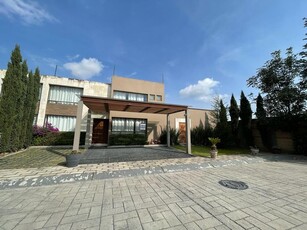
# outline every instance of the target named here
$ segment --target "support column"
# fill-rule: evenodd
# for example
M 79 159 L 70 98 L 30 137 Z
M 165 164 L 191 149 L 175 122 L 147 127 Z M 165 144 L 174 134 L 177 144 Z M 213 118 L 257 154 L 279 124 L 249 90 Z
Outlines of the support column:
M 186 134 L 186 153 L 191 154 L 191 140 L 190 127 L 188 108 L 185 112 L 185 118 Z
M 167 147 L 170 147 L 170 127 L 169 114 L 167 114 L 166 121 L 167 126 L 166 124 L 167 131 Z
M 80 100 L 78 103 L 77 114 L 75 128 L 74 135 L 73 150 L 78 151 L 79 151 L 80 137 L 81 128 L 82 114 L 83 105 L 83 101 Z
M 85 147 L 88 148 L 90 147 L 92 139 L 92 123 L 93 123 L 91 115 L 92 115 L 92 111 L 90 110 L 88 110 L 87 120 L 87 124 L 86 131 Z

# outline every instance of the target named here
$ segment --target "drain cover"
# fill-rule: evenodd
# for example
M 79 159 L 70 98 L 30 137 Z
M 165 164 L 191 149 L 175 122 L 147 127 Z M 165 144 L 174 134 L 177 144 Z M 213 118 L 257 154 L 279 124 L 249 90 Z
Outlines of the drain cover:
M 225 187 L 233 189 L 244 190 L 248 188 L 248 184 L 247 186 L 244 182 L 239 181 L 227 180 L 223 180 L 219 181 L 219 184 Z

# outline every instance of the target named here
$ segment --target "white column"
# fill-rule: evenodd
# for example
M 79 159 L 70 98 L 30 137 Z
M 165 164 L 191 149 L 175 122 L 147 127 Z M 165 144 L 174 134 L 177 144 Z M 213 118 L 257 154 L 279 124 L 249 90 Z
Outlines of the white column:
M 82 113 L 83 105 L 83 101 L 80 100 L 78 103 L 77 114 L 76 122 L 75 127 L 74 135 L 73 150 L 78 151 L 79 151 L 80 134 L 81 130 Z
M 185 112 L 185 118 L 186 134 L 186 153 L 191 154 L 191 139 L 190 128 L 190 124 L 189 120 L 190 121 L 188 113 L 188 108 Z
M 166 123 L 167 133 L 167 146 L 170 147 L 170 126 L 169 115 L 168 113 L 166 119 L 167 125 Z
M 88 110 L 87 121 L 85 142 L 85 147 L 88 148 L 90 147 L 92 139 L 92 119 L 91 114 L 92 116 L 92 111 L 90 110 Z

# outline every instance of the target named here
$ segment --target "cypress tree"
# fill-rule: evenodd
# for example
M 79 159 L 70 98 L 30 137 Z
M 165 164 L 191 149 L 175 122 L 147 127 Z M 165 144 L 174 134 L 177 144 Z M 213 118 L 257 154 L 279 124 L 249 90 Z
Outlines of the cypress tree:
M 0 102 L 0 130 L 1 134 L 0 145 L 0 152 L 15 151 L 21 148 L 29 146 L 32 139 L 32 125 L 39 93 L 40 81 L 39 69 L 36 69 L 35 74 L 30 73 L 28 77 L 28 69 L 26 61 L 22 61 L 22 57 L 20 52 L 20 48 L 17 44 L 12 53 L 10 62 L 8 63 L 8 67 L 3 81 L 2 90 L 2 94 Z
M 243 93 L 243 91 L 241 91 L 240 106 L 240 113 L 241 123 L 243 131 L 243 139 L 245 139 L 245 145 L 248 146 L 253 146 L 253 140 L 251 128 L 252 112 L 251 108 L 250 103 Z
M 16 133 L 14 142 L 16 143 L 16 149 L 14 150 L 20 149 L 24 147 L 25 135 L 25 130 L 26 124 L 27 118 L 26 120 L 26 115 L 28 112 L 26 105 L 27 97 L 28 74 L 28 67 L 26 61 L 22 61 L 22 73 L 19 77 L 19 93 L 17 101 L 16 114 L 16 120 L 15 129 Z
M 22 57 L 20 53 L 20 49 L 17 44 L 11 55 L 11 59 L 9 63 L 5 76 L 3 80 L 2 91 L 2 95 L 0 107 L 0 118 L 1 116 L 0 125 L 2 134 L 1 137 L 1 145 L 0 152 L 13 151 L 17 149 L 18 145 L 16 135 L 19 136 L 15 129 L 18 127 L 18 117 L 17 113 L 19 108 L 18 103 L 20 99 L 20 89 L 21 83 L 20 81 L 22 73 Z
M 234 95 L 232 94 L 230 102 L 229 112 L 231 119 L 231 129 L 234 140 L 235 141 L 237 146 L 239 145 L 238 130 L 239 121 L 240 111 L 235 98 L 234 99 Z
M 214 130 L 214 133 L 215 137 L 219 137 L 221 139 L 221 143 L 220 146 L 222 147 L 226 147 L 230 145 L 230 128 L 228 124 L 227 117 L 227 111 L 222 100 L 220 100 L 219 105 L 219 119 Z
M 25 142 L 24 143 L 25 147 L 27 147 L 31 144 L 32 138 L 32 127 L 35 113 L 37 105 L 39 93 L 40 83 L 40 73 L 38 68 L 36 68 L 34 75 L 30 71 L 29 75 L 27 95 L 28 99 L 28 116 L 26 122 Z
M 257 119 L 257 127 L 261 136 L 261 139 L 263 144 L 266 148 L 271 149 L 273 144 L 272 143 L 272 133 L 270 128 L 269 127 L 269 123 L 267 119 L 266 111 L 264 107 L 264 104 L 262 96 L 259 93 L 256 100 L 256 114 L 255 112 Z

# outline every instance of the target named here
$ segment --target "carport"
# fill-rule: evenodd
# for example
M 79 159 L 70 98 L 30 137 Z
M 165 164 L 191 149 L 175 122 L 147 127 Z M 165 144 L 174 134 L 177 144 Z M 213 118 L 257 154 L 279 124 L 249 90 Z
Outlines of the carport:
M 137 113 L 143 113 L 162 114 L 166 116 L 167 142 L 167 146 L 170 147 L 170 126 L 169 115 L 175 113 L 183 111 L 185 112 L 186 138 L 186 153 L 191 154 L 191 149 L 190 126 L 188 123 L 189 119 L 188 106 L 180 105 L 147 102 L 131 101 L 101 97 L 85 96 L 81 96 L 80 100 L 78 104 L 76 123 L 75 128 L 73 150 L 79 151 L 79 143 L 81 128 L 82 115 L 83 105 L 89 108 L 88 114 L 87 125 L 87 133 L 89 133 L 91 129 L 91 125 L 89 122 L 92 112 L 99 113 L 105 113 L 109 114 L 111 110 L 112 111 L 132 112 Z

